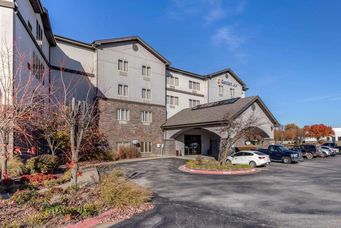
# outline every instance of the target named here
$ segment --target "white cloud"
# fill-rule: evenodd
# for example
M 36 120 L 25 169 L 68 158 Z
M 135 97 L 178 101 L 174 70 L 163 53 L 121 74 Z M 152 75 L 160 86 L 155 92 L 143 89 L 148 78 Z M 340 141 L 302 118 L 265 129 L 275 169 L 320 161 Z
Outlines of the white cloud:
M 220 28 L 213 34 L 211 38 L 213 42 L 213 44 L 218 45 L 226 45 L 230 50 L 234 50 L 240 47 L 240 45 L 244 42 L 244 38 L 240 36 L 230 27 L 225 26 Z
M 216 0 L 171 0 L 171 5 L 168 10 L 168 14 L 171 18 L 180 19 L 186 19 L 189 17 L 197 18 L 203 21 L 208 24 L 216 22 L 221 20 L 229 16 L 233 16 L 242 12 L 245 6 L 245 2 L 240 0 L 232 0 L 228 1 Z
M 328 94 L 330 95 L 325 95 L 312 97 L 306 98 L 301 100 L 300 102 L 313 102 L 327 100 L 337 101 L 341 99 L 341 94 Z

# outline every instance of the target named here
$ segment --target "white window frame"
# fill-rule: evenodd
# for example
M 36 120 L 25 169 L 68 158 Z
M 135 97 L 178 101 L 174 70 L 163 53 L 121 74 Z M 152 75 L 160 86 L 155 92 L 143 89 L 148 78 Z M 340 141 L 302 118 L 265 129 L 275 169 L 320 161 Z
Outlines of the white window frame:
M 128 71 L 129 66 L 128 65 L 128 61 L 123 59 L 118 59 L 118 71 L 127 73 Z
M 230 88 L 230 94 L 231 98 L 234 98 L 235 96 L 235 88 Z
M 142 99 L 150 100 L 151 98 L 151 89 L 142 88 Z
M 126 148 L 131 146 L 130 142 L 126 142 L 120 141 L 122 142 L 116 142 L 116 149 L 117 151 L 120 150 L 121 147 L 125 147 Z
M 170 95 L 167 95 L 166 98 L 166 104 L 171 105 L 179 105 L 179 97 Z
M 171 75 L 167 76 L 167 85 L 172 86 L 179 86 L 179 78 L 175 76 Z
M 200 83 L 198 82 L 194 82 L 196 81 L 189 80 L 189 89 L 195 90 L 196 91 L 200 91 Z
M 116 112 L 117 118 L 115 118 L 119 121 L 129 121 L 130 119 L 130 110 L 125 108 L 120 108 L 118 109 L 117 110 L 117 114 Z
M 222 96 L 224 95 L 224 86 L 223 85 L 219 85 L 219 95 Z
M 129 89 L 128 85 L 120 84 L 118 84 L 118 95 L 121 96 L 128 97 L 129 95 Z
M 198 100 L 193 99 L 189 99 L 189 107 L 192 108 L 198 105 L 200 105 L 200 101 Z
M 143 141 L 145 142 L 141 142 L 141 153 L 151 153 L 152 151 L 152 142 L 147 142 Z
M 151 123 L 152 121 L 152 112 L 150 111 L 141 111 L 141 122 L 144 123 Z

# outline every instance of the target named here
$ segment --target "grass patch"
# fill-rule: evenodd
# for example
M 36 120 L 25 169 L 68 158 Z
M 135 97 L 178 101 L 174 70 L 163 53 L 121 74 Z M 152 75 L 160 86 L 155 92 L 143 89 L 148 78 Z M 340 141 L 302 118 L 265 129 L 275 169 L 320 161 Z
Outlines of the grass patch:
M 129 181 L 124 177 L 122 173 L 118 171 L 115 171 L 108 175 L 105 176 L 100 184 L 100 194 L 101 200 L 103 204 L 108 205 L 119 208 L 122 208 L 128 206 L 139 206 L 149 201 L 151 197 L 151 192 L 149 189 L 142 187 L 131 181 Z
M 252 167 L 249 165 L 233 165 L 229 163 L 223 163 L 222 166 L 219 162 L 211 160 L 195 159 L 197 160 L 191 160 L 186 163 L 186 167 L 190 169 L 204 170 L 221 171 L 230 171 L 237 170 L 248 169 Z

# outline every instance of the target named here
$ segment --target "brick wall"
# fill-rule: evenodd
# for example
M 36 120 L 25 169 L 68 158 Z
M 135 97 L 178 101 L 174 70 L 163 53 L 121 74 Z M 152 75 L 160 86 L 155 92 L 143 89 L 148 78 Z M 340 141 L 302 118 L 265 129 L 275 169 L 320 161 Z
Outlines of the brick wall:
M 142 153 L 143 157 L 153 156 L 159 154 L 159 149 L 157 148 L 157 144 L 163 144 L 163 135 L 161 125 L 165 123 L 166 119 L 166 107 L 163 106 L 125 101 L 115 100 L 107 100 L 101 99 L 98 104 L 99 112 L 100 110 L 99 125 L 100 131 L 106 135 L 110 147 L 116 149 L 116 142 L 131 142 L 134 140 L 138 140 L 141 142 L 152 142 L 152 153 Z M 130 110 L 130 120 L 125 124 L 120 124 L 116 117 L 118 108 L 125 108 Z M 152 123 L 149 125 L 144 125 L 141 121 L 141 111 L 152 111 Z

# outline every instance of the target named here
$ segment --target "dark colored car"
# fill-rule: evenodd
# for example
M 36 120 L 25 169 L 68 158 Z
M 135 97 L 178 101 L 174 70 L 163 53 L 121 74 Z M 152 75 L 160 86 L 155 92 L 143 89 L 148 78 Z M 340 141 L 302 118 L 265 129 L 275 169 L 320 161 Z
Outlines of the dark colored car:
M 257 150 L 263 153 L 269 155 L 271 161 L 280 161 L 287 164 L 295 162 L 299 162 L 304 160 L 301 152 L 297 151 L 290 150 L 282 145 L 271 145 L 267 148 L 269 149 L 259 149 Z
M 296 146 L 292 148 L 292 150 L 301 152 L 303 156 L 304 157 L 310 160 L 311 159 L 315 157 L 323 157 L 322 151 L 321 151 L 320 147 L 317 146 L 312 144 L 303 144 L 305 145 Z

